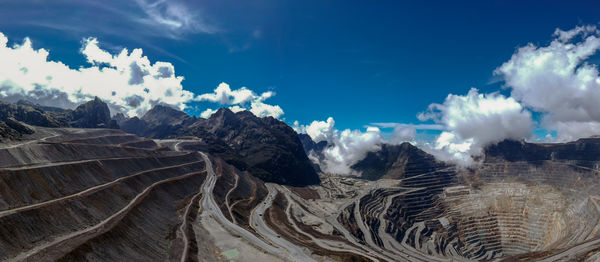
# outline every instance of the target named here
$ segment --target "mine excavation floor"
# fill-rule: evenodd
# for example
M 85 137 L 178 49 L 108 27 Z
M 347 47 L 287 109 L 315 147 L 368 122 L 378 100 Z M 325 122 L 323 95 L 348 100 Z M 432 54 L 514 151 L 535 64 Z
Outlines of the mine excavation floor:
M 100 129 L 55 129 L 37 128 L 37 132 L 23 140 L 0 145 L 0 260 L 13 261 L 484 261 L 492 260 L 593 261 L 600 259 L 600 197 L 597 192 L 598 171 L 571 163 L 541 163 L 533 167 L 520 163 L 487 164 L 476 171 L 465 175 L 453 167 L 441 167 L 425 171 L 418 170 L 403 178 L 371 181 L 350 177 L 321 175 L 322 185 L 299 188 L 266 183 L 206 153 L 185 149 L 203 141 L 194 139 L 148 140 L 116 130 Z M 579 190 L 572 190 L 575 183 L 583 183 Z M 560 175 L 571 173 L 570 179 Z

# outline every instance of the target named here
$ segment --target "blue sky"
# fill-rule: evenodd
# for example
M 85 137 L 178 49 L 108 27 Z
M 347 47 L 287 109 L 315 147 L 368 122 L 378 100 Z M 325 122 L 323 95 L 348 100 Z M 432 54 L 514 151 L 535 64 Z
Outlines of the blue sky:
M 510 58 L 517 48 L 530 42 L 540 45 L 547 44 L 556 28 L 569 29 L 582 24 L 598 24 L 600 6 L 594 1 L 539 1 L 417 1 L 413 2 L 389 1 L 199 1 L 179 2 L 178 6 L 193 14 L 193 24 L 172 28 L 148 19 L 150 15 L 135 1 L 104 1 L 94 4 L 90 1 L 63 0 L 59 1 L 25 1 L 0 1 L 0 30 L 12 41 L 21 41 L 26 36 L 31 38 L 36 48 L 45 48 L 51 51 L 51 59 L 60 60 L 74 67 L 85 64 L 85 59 L 78 51 L 85 37 L 97 37 L 101 47 L 115 52 L 124 47 L 131 49 L 140 47 L 150 59 L 170 62 L 175 66 L 176 74 L 185 77 L 184 88 L 198 94 L 210 92 L 223 81 L 233 88 L 244 86 L 257 92 L 273 91 L 277 94 L 268 101 L 281 106 L 285 112 L 283 116 L 288 123 L 297 120 L 303 123 L 335 117 L 337 129 L 360 128 L 374 122 L 418 123 L 416 115 L 425 110 L 430 103 L 441 103 L 449 93 L 466 94 L 472 86 L 483 92 L 497 91 L 501 85 L 493 76 L 492 71 Z M 211 105 L 202 102 L 187 110 L 190 114 L 198 114 Z

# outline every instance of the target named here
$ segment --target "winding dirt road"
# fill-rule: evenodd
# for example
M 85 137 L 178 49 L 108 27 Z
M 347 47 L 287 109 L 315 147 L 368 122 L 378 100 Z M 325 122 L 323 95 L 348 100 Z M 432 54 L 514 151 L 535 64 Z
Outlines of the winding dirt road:
M 211 161 L 205 153 L 200 152 L 206 163 L 206 168 L 208 175 L 202 189 L 203 196 L 201 201 L 202 205 L 202 212 L 207 212 L 211 215 L 222 225 L 228 229 L 238 234 L 256 246 L 272 254 L 277 255 L 283 258 L 287 261 L 315 261 L 303 252 L 298 253 L 295 246 L 286 241 L 274 241 L 274 243 L 281 246 L 275 246 L 267 243 L 245 229 L 233 223 L 225 217 L 215 200 L 212 193 L 217 179 L 216 175 L 213 169 Z M 260 232 L 264 232 L 262 226 Z M 292 252 L 288 252 L 288 250 L 292 250 Z

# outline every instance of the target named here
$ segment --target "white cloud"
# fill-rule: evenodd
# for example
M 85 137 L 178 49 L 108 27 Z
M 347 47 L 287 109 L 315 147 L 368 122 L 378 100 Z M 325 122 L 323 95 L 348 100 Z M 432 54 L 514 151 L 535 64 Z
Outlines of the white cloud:
M 365 132 L 347 129 L 342 131 L 335 129 L 335 120 L 330 116 L 326 121 L 313 121 L 309 126 L 302 126 L 296 121 L 294 124 L 294 128 L 297 132 L 306 133 L 316 142 L 327 141 L 329 146 L 323 152 L 323 159 L 319 159 L 313 152 L 309 153 L 309 158 L 314 162 L 318 164 L 324 172 L 347 175 L 356 173 L 350 167 L 364 158 L 368 152 L 379 150 L 384 140 L 378 127 L 368 127 Z
M 565 141 L 600 134 L 600 108 L 597 103 L 600 99 L 600 79 L 597 65 L 588 63 L 588 59 L 597 52 L 600 47 L 599 30 L 594 26 L 581 26 L 568 31 L 556 30 L 554 34 L 555 37 L 548 46 L 537 47 L 533 43 L 518 49 L 511 59 L 496 69 L 495 73 L 503 78 L 507 87 L 511 89 L 511 96 L 524 105 L 542 114 L 541 127 L 548 130 L 557 132 L 556 140 Z
M 314 121 L 309 125 L 305 129 L 307 134 L 316 142 L 327 141 L 331 138 L 333 138 L 336 131 L 334 128 L 335 123 L 334 118 L 330 117 L 325 121 Z
M 209 93 L 200 95 L 197 98 L 198 101 L 207 101 L 220 104 L 227 105 L 246 103 L 256 97 L 258 96 L 253 92 L 245 87 L 235 90 L 231 90 L 230 86 L 225 83 L 221 83 L 214 91 L 213 93 Z
M 27 37 L 21 45 L 9 47 L 7 38 L 0 32 L 0 95 L 0 99 L 11 102 L 24 99 L 40 104 L 65 108 L 72 108 L 97 96 L 108 104 L 113 114 L 120 112 L 130 116 L 141 116 L 157 104 L 167 104 L 181 110 L 185 109 L 188 103 L 196 101 L 207 101 L 229 106 L 235 112 L 247 110 L 260 117 L 271 116 L 278 118 L 284 113 L 280 106 L 267 104 L 263 101 L 274 96 L 274 92 L 268 91 L 259 95 L 245 87 L 233 91 L 226 83 L 220 84 L 212 93 L 196 96 L 191 92 L 183 89 L 182 82 L 184 77 L 175 75 L 175 67 L 169 62 L 151 62 L 143 53 L 142 49 L 135 49 L 130 52 L 125 49 L 114 55 L 100 47 L 97 38 L 85 38 L 79 51 L 90 65 L 73 69 L 59 61 L 48 60 L 49 52 L 43 48 L 35 49 Z M 217 110 L 208 109 L 201 113 L 201 117 L 208 117 Z
M 204 118 L 208 118 L 213 114 L 218 111 L 213 109 L 207 108 L 209 109 L 207 109 L 200 114 L 200 117 Z
M 206 101 L 216 103 L 223 105 L 231 105 L 229 108 L 234 112 L 238 112 L 243 110 L 247 110 L 259 117 L 271 116 L 278 119 L 284 113 L 280 106 L 276 105 L 272 105 L 264 103 L 265 100 L 274 96 L 275 92 L 269 91 L 265 92 L 260 95 L 258 95 L 251 90 L 244 87 L 234 90 L 231 89 L 229 85 L 225 83 L 221 83 L 212 93 L 201 94 L 194 99 L 197 101 Z M 209 116 L 217 110 L 208 109 L 201 114 L 202 117 Z
M 404 142 L 413 142 L 415 139 L 417 132 L 417 131 L 416 127 L 409 125 L 404 126 L 400 125 L 394 127 L 391 138 L 389 139 L 389 143 L 394 144 L 400 144 Z
M 506 139 L 520 139 L 529 137 L 532 131 L 533 123 L 530 112 L 525 109 L 512 97 L 508 98 L 498 93 L 480 94 L 477 89 L 471 89 L 466 96 L 449 94 L 443 104 L 431 104 L 428 110 L 418 116 L 422 121 L 431 120 L 443 125 L 445 130 L 437 138 L 434 143 L 432 153 L 442 160 L 454 160 L 461 164 L 470 164 L 472 160 L 471 156 L 481 155 L 484 146 Z
M 143 114 L 156 104 L 164 103 L 183 110 L 188 102 L 192 101 L 194 97 L 193 93 L 184 90 L 181 84 L 183 77 L 175 75 L 175 71 L 172 63 L 162 62 L 152 63 L 143 53 L 142 49 L 135 49 L 130 52 L 124 48 L 119 54 L 113 55 L 99 47 L 97 39 L 93 38 L 84 39 L 81 52 L 92 66 L 73 69 L 59 61 L 52 61 L 48 59 L 49 53 L 46 49 L 34 49 L 30 40 L 26 38 L 22 44 L 11 47 L 7 46 L 8 39 L 0 32 L 0 91 L 0 99 L 14 102 L 19 99 L 26 99 L 39 104 L 71 108 L 96 96 L 107 102 L 113 113 L 122 112 L 130 116 Z
M 404 142 L 416 143 L 415 138 L 416 140 L 417 130 L 443 130 L 446 128 L 440 124 L 410 124 L 400 123 L 388 122 L 386 123 L 371 123 L 371 125 L 383 128 L 393 128 L 393 131 L 390 138 L 389 137 L 388 143 L 393 144 L 400 144 Z

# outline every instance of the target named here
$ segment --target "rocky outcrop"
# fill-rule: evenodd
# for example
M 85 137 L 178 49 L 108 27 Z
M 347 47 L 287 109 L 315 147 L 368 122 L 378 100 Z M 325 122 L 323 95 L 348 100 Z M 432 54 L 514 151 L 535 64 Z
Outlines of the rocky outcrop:
M 169 106 L 157 105 L 145 114 L 141 119 L 137 117 L 126 119 L 117 116 L 118 123 L 122 129 L 130 133 L 136 134 L 141 136 L 155 138 L 168 138 L 177 136 L 179 130 L 183 128 L 184 124 L 188 124 L 194 121 L 194 119 L 185 113 L 170 107 Z
M 51 112 L 48 112 L 28 106 L 11 104 L 10 103 L 0 102 L 0 121 L 4 121 L 7 119 L 11 118 L 31 125 L 47 127 L 52 127 L 69 126 L 65 115 L 59 114 L 55 114 Z
M 74 110 L 68 110 L 38 105 L 25 101 L 20 101 L 16 104 L 0 102 L 0 121 L 4 121 L 9 118 L 31 125 L 46 127 L 68 127 L 91 128 L 118 128 L 116 121 L 111 120 L 109 108 L 106 103 L 97 98 L 79 106 Z
M 30 134 L 34 133 L 34 130 L 25 124 L 12 118 L 8 118 L 3 121 L 0 121 L 0 139 L 14 140 L 21 138 L 25 134 Z
M 314 142 L 308 134 L 300 133 L 298 136 L 303 146 L 305 152 L 309 157 L 311 159 L 312 165 L 316 172 L 322 172 L 321 168 L 318 163 L 324 158 L 324 150 L 329 146 L 327 141 Z
M 294 130 L 283 122 L 271 117 L 258 118 L 248 111 L 233 113 L 228 109 L 222 108 L 206 120 L 196 122 L 191 130 L 185 132 L 200 137 L 201 133 L 197 132 L 198 128 L 205 130 L 226 142 L 228 146 L 241 156 L 248 165 L 249 172 L 265 181 L 291 185 L 298 185 L 319 184 L 319 179 L 303 149 L 302 145 Z
M 310 136 L 308 134 L 300 133 L 298 136 L 302 144 L 304 149 L 307 154 L 312 151 L 313 151 L 318 154 L 321 154 L 322 152 L 328 145 L 327 141 L 314 142 Z
M 395 145 L 383 144 L 380 150 L 373 152 L 369 152 L 365 158 L 351 167 L 361 173 L 361 177 L 366 179 L 373 180 L 382 178 L 395 179 L 399 179 L 410 176 L 416 173 L 427 173 L 447 165 L 437 160 L 433 156 L 414 146 L 409 143 L 404 143 L 400 145 Z
M 294 130 L 283 122 L 271 117 L 260 118 L 247 111 L 235 113 L 223 107 L 207 119 L 191 117 L 183 112 L 164 106 L 156 106 L 141 118 L 132 118 L 120 121 L 121 128 L 128 132 L 147 137 L 156 138 L 169 138 L 189 136 L 201 138 L 202 142 L 191 145 L 187 145 L 189 150 L 192 147 L 218 156 L 239 169 L 248 171 L 253 175 L 269 182 L 299 186 L 319 183 L 319 179 L 303 149 L 302 144 Z
M 530 143 L 522 141 L 506 140 L 494 145 L 489 146 L 485 150 L 485 162 L 506 161 L 514 162 L 519 161 L 527 161 L 531 162 L 549 160 L 578 161 L 600 161 L 600 137 L 592 137 L 590 138 L 583 138 L 576 141 L 565 143 L 549 143 L 545 144 L 539 143 Z
M 110 128 L 114 129 L 119 128 L 115 120 L 112 120 L 110 116 L 110 112 L 107 104 L 102 101 L 97 97 L 93 100 L 85 103 L 79 106 L 71 113 L 71 117 L 70 126 L 74 127 L 85 128 Z

